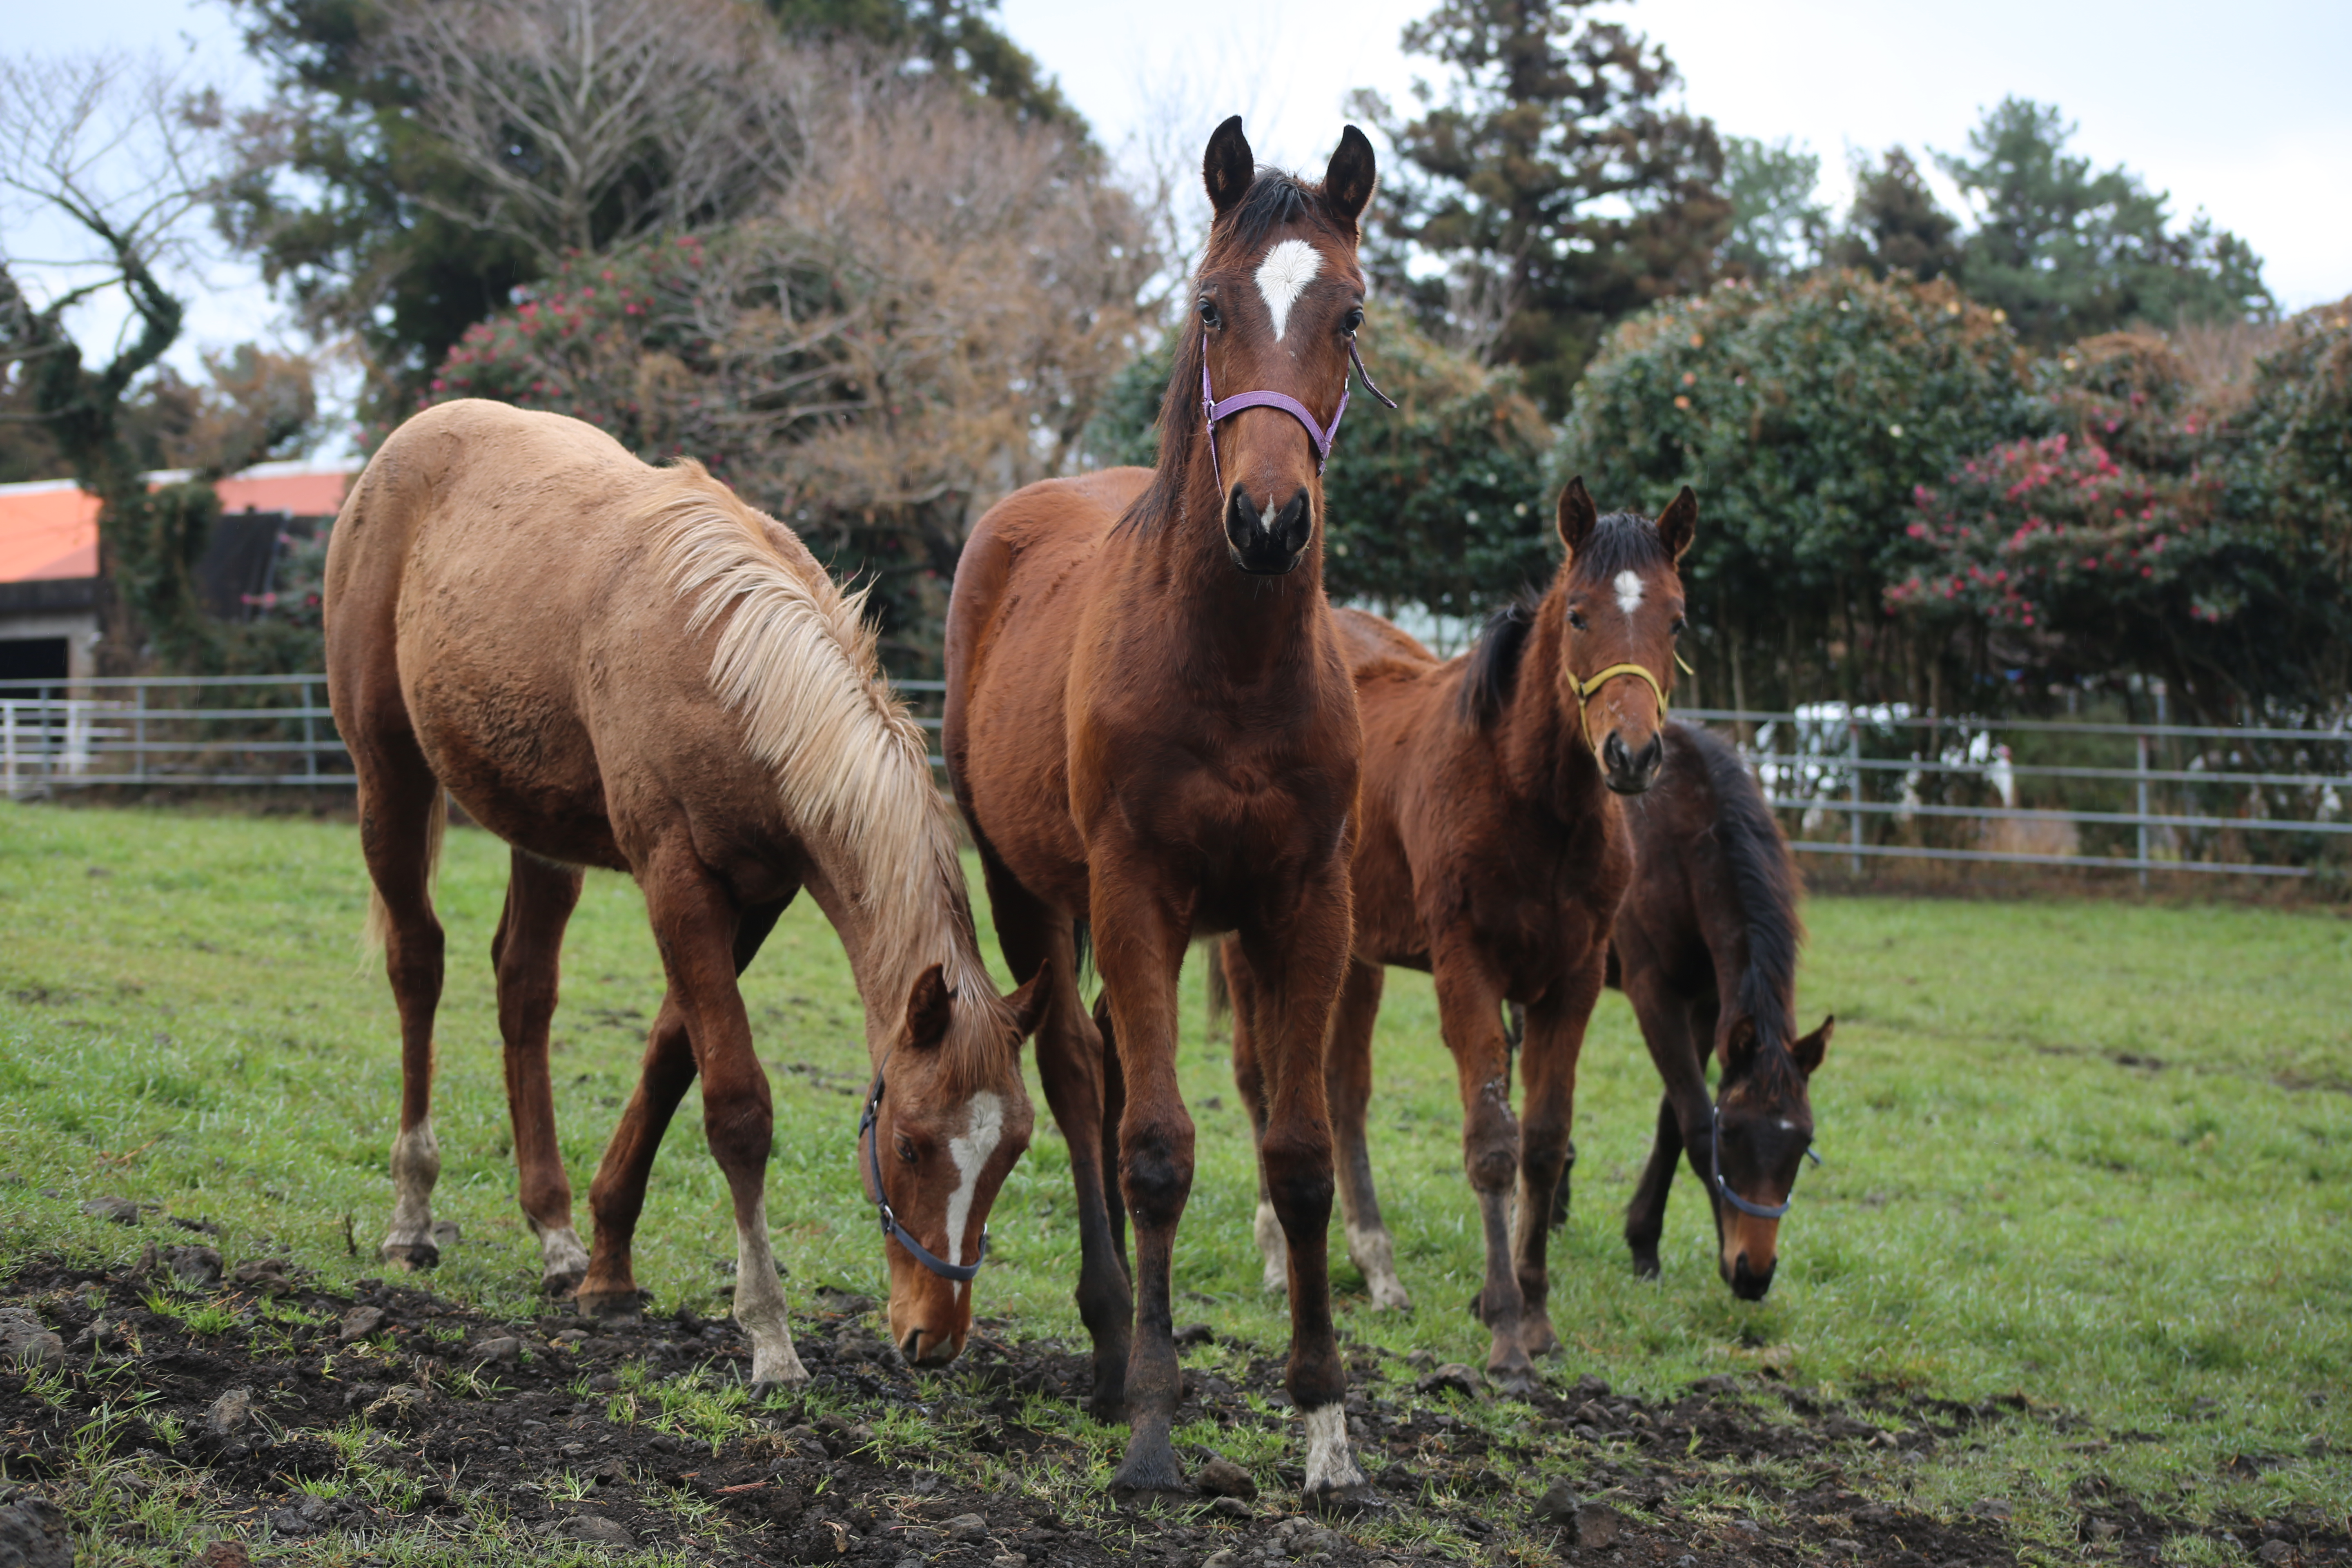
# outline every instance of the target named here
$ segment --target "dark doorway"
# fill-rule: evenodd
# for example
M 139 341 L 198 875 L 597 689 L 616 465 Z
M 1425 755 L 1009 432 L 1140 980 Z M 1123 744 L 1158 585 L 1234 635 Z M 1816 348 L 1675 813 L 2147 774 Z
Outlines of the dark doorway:
M 0 639 L 0 680 L 65 680 L 68 674 L 68 642 L 65 637 L 29 638 Z M 33 695 L 21 689 L 8 694 L 21 696 Z

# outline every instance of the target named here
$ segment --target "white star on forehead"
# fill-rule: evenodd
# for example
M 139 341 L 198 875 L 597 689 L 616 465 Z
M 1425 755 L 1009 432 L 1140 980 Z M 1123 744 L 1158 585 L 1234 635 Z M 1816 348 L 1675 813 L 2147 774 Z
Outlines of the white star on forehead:
M 1613 580 L 1612 585 L 1617 601 L 1622 612 L 1630 617 L 1643 601 L 1644 585 L 1641 577 L 1634 571 L 1627 570 L 1618 574 Z
M 1271 314 L 1276 340 L 1279 342 L 1286 332 L 1287 317 L 1297 298 L 1320 269 L 1320 257 L 1313 247 L 1301 239 L 1288 238 L 1270 248 L 1254 276 Z

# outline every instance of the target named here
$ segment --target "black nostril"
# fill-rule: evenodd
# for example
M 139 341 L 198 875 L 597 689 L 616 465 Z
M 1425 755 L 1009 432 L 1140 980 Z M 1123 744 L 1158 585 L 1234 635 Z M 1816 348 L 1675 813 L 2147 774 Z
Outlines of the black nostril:
M 1612 773 L 1623 773 L 1627 764 L 1627 752 L 1620 735 L 1612 731 L 1605 740 L 1602 751 L 1602 759 Z
M 902 1355 L 910 1364 L 917 1360 L 922 1331 L 919 1328 L 908 1331 L 900 1347 Z
M 1663 738 L 1661 734 L 1654 734 L 1640 753 L 1635 762 L 1636 770 L 1645 775 L 1654 773 L 1662 764 L 1664 749 Z
M 1238 546 L 1244 543 L 1253 535 L 1262 531 L 1263 520 L 1261 510 L 1244 487 L 1237 483 L 1229 495 L 1225 526 L 1229 537 Z

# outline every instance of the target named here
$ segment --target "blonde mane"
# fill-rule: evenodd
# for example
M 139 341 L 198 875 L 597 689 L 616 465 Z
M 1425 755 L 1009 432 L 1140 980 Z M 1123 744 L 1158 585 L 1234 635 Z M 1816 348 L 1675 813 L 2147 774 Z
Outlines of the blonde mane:
M 724 618 L 709 677 L 712 691 L 742 719 L 748 747 L 775 777 L 786 817 L 797 830 L 842 847 L 856 868 L 858 904 L 869 917 L 883 975 L 904 986 L 923 963 L 941 963 L 948 984 L 961 994 L 994 999 L 977 955 L 955 834 L 930 772 L 927 737 L 882 678 L 874 632 L 864 620 L 865 592 L 845 594 L 812 560 L 796 563 L 768 535 L 769 521 L 689 458 L 679 463 L 635 511 L 635 521 L 656 535 L 655 556 L 675 594 L 694 605 L 686 628 L 691 635 Z M 894 999 L 877 998 L 886 1009 L 905 1005 L 903 992 Z

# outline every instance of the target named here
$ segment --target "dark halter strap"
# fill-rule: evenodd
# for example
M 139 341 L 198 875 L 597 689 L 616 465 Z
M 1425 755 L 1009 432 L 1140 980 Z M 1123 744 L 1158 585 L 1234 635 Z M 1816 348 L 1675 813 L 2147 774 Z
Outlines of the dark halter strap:
M 1218 401 L 1212 389 L 1204 328 L 1202 401 L 1207 438 L 1221 501 L 1224 492 L 1215 438 L 1216 422 L 1248 407 L 1270 407 L 1289 414 L 1305 427 L 1316 454 L 1318 475 L 1322 472 L 1348 405 L 1350 387 L 1349 377 L 1343 373 L 1341 395 L 1328 427 L 1320 426 L 1306 405 L 1286 394 L 1264 390 L 1245 392 Z M 1398 405 L 1370 380 L 1352 333 L 1349 339 L 1349 356 L 1354 374 L 1374 396 L 1391 410 Z
M 1740 1213 L 1761 1219 L 1778 1220 L 1788 1213 L 1793 1201 L 1793 1194 L 1778 1205 L 1769 1206 L 1750 1203 L 1730 1189 L 1721 1172 L 1719 1157 L 1719 1110 L 1710 1105 L 1710 1161 L 1716 1187 L 1720 1196 Z M 1809 1143 L 1804 1154 L 1817 1166 L 1823 1162 Z
M 886 1089 L 885 1073 L 890 1054 L 887 1052 L 882 1064 L 878 1066 L 858 1124 L 858 1139 L 869 1154 L 867 1168 L 860 1173 L 869 1198 L 877 1208 L 882 1232 L 902 1247 L 922 1266 L 939 1277 L 956 1282 L 969 1282 L 977 1275 L 988 1254 L 988 1234 L 984 1225 L 975 1260 L 967 1266 L 947 1263 L 921 1245 L 901 1224 L 886 1196 L 878 1154 L 878 1114 Z

